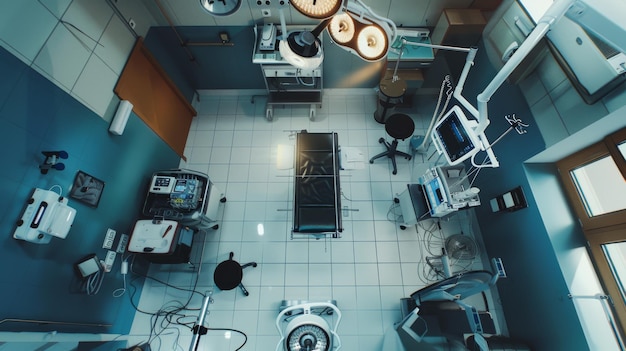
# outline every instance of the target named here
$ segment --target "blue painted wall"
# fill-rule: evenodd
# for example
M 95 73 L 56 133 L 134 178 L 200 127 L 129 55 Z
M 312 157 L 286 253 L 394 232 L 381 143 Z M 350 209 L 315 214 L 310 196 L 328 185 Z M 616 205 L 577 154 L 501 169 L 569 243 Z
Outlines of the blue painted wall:
M 549 350 L 589 350 L 573 302 L 566 297 L 569 291 L 549 236 L 531 190 L 524 161 L 546 148 L 543 140 L 519 88 L 505 83 L 493 96 L 489 105 L 490 124 L 486 134 L 492 143 L 510 126 L 503 117 L 513 113 L 531 126 L 527 127 L 527 134 L 521 135 L 512 132 L 494 146 L 494 151 L 500 163 L 500 167 L 495 169 L 482 169 L 475 183 L 481 190 L 480 196 L 483 204 L 476 211 L 486 249 L 489 256 L 502 258 L 509 277 L 498 282 L 497 286 L 502 302 L 507 323 L 511 336 L 528 342 L 534 351 Z M 464 89 L 464 96 L 473 97 L 482 91 L 495 75 L 496 71 L 489 63 L 484 50 L 481 46 Z M 492 213 L 488 200 L 521 185 L 526 195 L 529 207 L 515 212 L 507 213 Z M 537 176 L 555 173 L 541 169 L 530 172 L 539 172 Z M 571 246 L 582 246 L 583 240 L 573 240 Z
M 121 233 L 129 233 L 139 214 L 150 175 L 157 170 L 178 167 L 179 157 L 133 113 L 122 137 L 108 133 L 108 123 L 5 50 L 0 48 L 0 121 L 2 133 L 0 144 L 3 153 L 0 174 L 0 229 L 3 234 L 0 246 L 0 302 L 0 318 L 34 319 L 84 323 L 113 324 L 112 328 L 86 328 L 14 323 L 0 323 L 0 330 L 25 331 L 44 331 L 48 330 L 94 332 L 129 332 L 134 313 L 127 294 L 120 298 L 112 298 L 112 291 L 123 286 L 119 256 L 112 272 L 107 274 L 100 292 L 93 296 L 78 293 L 78 281 L 73 270 L 74 263 L 91 252 L 103 259 L 107 251 L 101 248 L 106 228 L 112 228 Z M 82 170 L 104 181 L 106 185 L 98 207 L 92 208 L 70 199 L 68 204 L 77 210 L 76 218 L 67 239 L 53 238 L 49 245 L 39 245 L 13 239 L 13 232 L 27 200 L 35 187 L 46 189 L 59 184 L 67 196 L 77 170 Z M 40 174 L 38 166 L 43 160 L 42 150 L 66 150 L 69 154 L 64 171 L 51 171 L 46 175 Z M 141 280 L 135 284 L 141 288 Z
M 194 43 L 216 42 L 220 32 L 227 31 L 234 46 L 187 46 L 194 60 L 190 60 L 189 54 L 181 47 L 179 39 L 170 27 L 151 27 L 145 39 L 145 44 L 186 97 L 191 100 L 195 90 L 225 89 L 266 89 L 260 65 L 252 63 L 252 51 L 255 41 L 253 29 L 249 26 L 230 26 L 226 27 L 176 27 L 183 41 Z M 325 59 L 323 65 L 324 88 L 372 88 L 377 86 L 380 80 L 384 62 L 369 63 L 331 43 L 329 35 L 323 31 L 323 46 Z

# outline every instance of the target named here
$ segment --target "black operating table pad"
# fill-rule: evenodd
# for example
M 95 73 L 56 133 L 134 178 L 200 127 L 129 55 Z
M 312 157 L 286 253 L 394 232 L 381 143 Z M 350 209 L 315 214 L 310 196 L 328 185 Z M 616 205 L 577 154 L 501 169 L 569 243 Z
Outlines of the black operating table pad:
M 294 202 L 293 233 L 312 234 L 331 234 L 335 237 L 339 237 L 342 230 L 339 173 L 339 155 L 338 138 L 336 133 L 310 133 L 302 131 L 297 134 L 296 142 L 294 187 L 295 191 Z

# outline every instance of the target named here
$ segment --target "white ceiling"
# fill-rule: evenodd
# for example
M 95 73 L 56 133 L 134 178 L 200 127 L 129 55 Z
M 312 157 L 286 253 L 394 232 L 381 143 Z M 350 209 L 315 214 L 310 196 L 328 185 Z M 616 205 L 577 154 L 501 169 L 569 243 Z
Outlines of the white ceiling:
M 251 26 L 256 23 L 269 22 L 280 23 L 279 10 L 284 9 L 286 23 L 291 24 L 315 24 L 315 20 L 308 19 L 289 6 L 287 0 L 244 0 L 240 9 L 232 15 L 223 17 L 216 17 L 208 14 L 202 10 L 199 4 L 200 0 L 142 0 L 159 24 L 163 26 L 168 25 L 168 21 L 161 13 L 158 5 L 159 3 L 175 26 Z M 441 13 L 443 8 L 468 8 L 474 0 L 361 0 L 377 14 L 393 20 L 398 26 L 411 27 L 434 27 Z M 272 13 L 270 17 L 264 18 L 261 12 L 267 8 Z

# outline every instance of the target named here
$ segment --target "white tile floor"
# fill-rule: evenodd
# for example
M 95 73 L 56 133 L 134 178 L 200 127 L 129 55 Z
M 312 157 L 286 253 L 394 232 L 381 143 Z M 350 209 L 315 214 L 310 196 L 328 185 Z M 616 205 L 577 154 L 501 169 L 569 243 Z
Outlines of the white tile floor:
M 187 308 L 196 309 L 201 305 L 201 295 L 188 292 L 190 288 L 200 292 L 212 291 L 213 300 L 207 318 L 208 328 L 233 328 L 247 334 L 247 342 L 241 350 L 273 351 L 280 337 L 275 322 L 282 300 L 336 301 L 343 315 L 338 331 L 345 351 L 381 351 L 385 331 L 401 318 L 400 299 L 432 281 L 425 264 L 425 257 L 440 251 L 443 236 L 461 233 L 472 235 L 475 230 L 472 211 L 466 211 L 441 222 L 441 231 L 434 222 L 424 220 L 423 225 L 401 230 L 396 222 L 399 210 L 393 203 L 393 198 L 415 180 L 412 169 L 420 167 L 424 157 L 417 153 L 412 162 L 398 157 L 398 175 L 391 175 L 391 162 L 385 157 L 370 165 L 366 160 L 384 150 L 377 140 L 385 135 L 384 126 L 372 119 L 377 104 L 375 91 L 349 90 L 326 92 L 323 106 L 317 110 L 315 121 L 308 120 L 308 107 L 276 107 L 273 122 L 265 121 L 265 99 L 258 96 L 252 104 L 250 96 L 202 96 L 197 106 L 198 116 L 194 119 L 185 153 L 187 160 L 180 167 L 206 172 L 228 199 L 220 208 L 219 230 L 196 234 L 192 259 L 196 265 L 152 265 L 150 275 L 172 284 L 167 286 L 152 280 L 146 280 L 138 307 L 145 312 L 170 311 L 187 304 Z M 277 169 L 278 145 L 294 145 L 293 131 L 303 129 L 313 132 L 337 131 L 341 147 L 355 147 L 366 155 L 362 168 L 341 171 L 342 205 L 349 207 L 341 238 L 314 240 L 291 238 L 292 169 Z M 180 311 L 169 320 L 138 312 L 131 331 L 129 344 L 150 341 L 153 350 L 187 350 L 191 337 L 190 329 L 174 323 L 194 323 L 198 311 Z M 246 298 L 239 289 L 221 292 L 213 283 L 213 272 L 217 264 L 226 259 L 232 250 L 240 264 L 255 260 L 259 266 L 245 268 L 243 282 L 250 293 Z M 238 350 L 244 339 L 238 332 L 229 334 L 222 330 L 210 330 L 198 350 Z M 424 115 L 407 110 L 416 123 L 416 134 L 423 134 L 431 113 L 428 109 Z M 408 151 L 408 140 L 400 143 L 399 149 Z M 478 259 L 471 267 L 479 269 L 483 265 Z

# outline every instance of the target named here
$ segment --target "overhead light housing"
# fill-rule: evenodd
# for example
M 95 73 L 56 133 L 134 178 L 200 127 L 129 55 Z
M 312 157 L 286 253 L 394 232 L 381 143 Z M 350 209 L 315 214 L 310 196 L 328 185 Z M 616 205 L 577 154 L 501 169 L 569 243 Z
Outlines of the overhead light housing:
M 381 60 L 386 56 L 391 42 L 396 38 L 396 27 L 393 21 L 377 15 L 360 0 L 291 0 L 290 4 L 305 16 L 324 20 L 311 32 L 302 32 L 290 33 L 286 39 L 281 39 L 279 45 L 280 54 L 289 63 L 299 68 L 315 69 L 322 63 L 323 57 L 321 43 L 318 38 L 322 30 L 326 28 L 334 42 L 344 49 L 357 55 L 363 59 L 372 62 Z M 284 17 L 281 11 L 281 24 L 284 28 Z
M 342 48 L 357 55 L 363 59 L 371 62 L 380 60 L 386 56 L 392 39 L 392 34 L 395 38 L 395 26 L 391 26 L 384 20 L 379 20 L 375 19 L 371 16 L 367 18 L 348 10 L 347 11 L 332 18 L 327 28 L 328 33 L 333 41 Z
M 319 19 L 325 19 L 331 17 L 337 13 L 341 8 L 343 0 L 290 0 L 290 3 L 297 11 L 310 18 Z
M 342 13 L 334 16 L 329 25 L 327 29 L 333 41 L 339 44 L 345 44 L 351 41 L 355 36 L 355 26 L 354 21 L 351 16 L 346 13 Z
M 313 31 L 297 31 L 289 33 L 286 39 L 280 40 L 279 45 L 279 51 L 282 58 L 290 64 L 301 69 L 314 69 L 320 66 L 323 61 L 323 52 L 321 42 L 318 37 L 321 32 L 327 25 L 329 18 L 321 22 Z
M 236 12 L 240 8 L 241 4 L 241 0 L 200 0 L 200 4 L 203 9 L 210 14 L 216 16 L 227 16 L 232 14 Z

